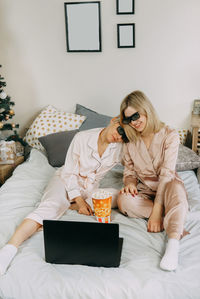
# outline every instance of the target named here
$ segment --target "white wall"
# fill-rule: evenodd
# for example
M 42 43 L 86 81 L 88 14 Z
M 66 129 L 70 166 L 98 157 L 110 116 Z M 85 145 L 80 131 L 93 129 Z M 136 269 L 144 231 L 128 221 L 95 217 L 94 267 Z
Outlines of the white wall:
M 178 128 L 189 128 L 193 100 L 200 95 L 200 0 L 135 0 L 135 15 L 116 15 L 116 0 L 101 0 L 102 31 L 102 43 L 103 49 L 101 53 L 66 53 L 65 21 L 64 16 L 64 1 L 58 0 L 0 0 L 0 63 L 4 66 L 0 70 L 7 83 L 6 91 L 16 103 L 15 108 L 16 115 L 14 120 L 20 123 L 22 132 L 28 126 L 38 112 L 47 104 L 52 104 L 67 111 L 74 111 L 76 102 L 105 114 L 114 115 L 119 113 L 119 106 L 124 96 L 133 90 L 140 89 L 148 95 L 156 108 L 162 120 L 171 125 Z M 136 22 L 136 49 L 117 49 L 116 23 Z

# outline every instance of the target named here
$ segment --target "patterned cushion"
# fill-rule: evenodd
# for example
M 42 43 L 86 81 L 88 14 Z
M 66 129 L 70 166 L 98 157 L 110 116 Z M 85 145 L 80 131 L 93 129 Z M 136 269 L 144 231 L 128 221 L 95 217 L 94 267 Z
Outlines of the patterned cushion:
M 186 129 L 179 129 L 177 130 L 180 138 L 180 143 L 184 145 L 186 140 L 188 130 Z
M 176 166 L 176 170 L 179 171 L 190 170 L 195 169 L 199 167 L 200 167 L 200 156 L 199 156 L 192 150 L 187 147 L 180 144 L 179 147 L 179 151 Z
M 67 131 L 78 129 L 86 118 L 85 116 L 81 116 L 77 114 L 69 113 L 57 110 L 56 108 L 50 105 L 41 111 L 41 112 L 36 118 L 28 130 L 25 137 L 26 142 L 32 147 L 36 148 L 40 150 L 44 150 L 43 146 L 41 144 L 38 139 L 39 137 L 48 135 L 49 134 L 58 132 Z

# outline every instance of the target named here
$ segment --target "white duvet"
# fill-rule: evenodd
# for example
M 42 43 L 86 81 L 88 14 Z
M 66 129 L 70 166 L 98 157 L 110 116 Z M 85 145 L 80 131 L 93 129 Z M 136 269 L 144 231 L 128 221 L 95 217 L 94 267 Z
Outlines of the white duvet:
M 20 246 L 18 253 L 12 262 L 6 274 L 0 277 L 0 298 L 9 299 L 74 299 L 78 298 L 85 299 L 129 299 L 200 299 L 200 189 L 193 170 L 179 173 L 184 181 L 189 197 L 190 210 L 186 224 L 186 229 L 190 231 L 190 235 L 188 235 L 181 240 L 179 266 L 177 270 L 172 272 L 167 272 L 160 269 L 159 264 L 164 251 L 165 237 L 165 232 L 153 234 L 146 231 L 146 221 L 141 219 L 130 219 L 122 215 L 116 210 L 112 210 L 112 221 L 120 224 L 120 237 L 124 238 L 120 268 L 100 268 L 77 265 L 58 265 L 46 263 L 44 259 L 43 232 L 38 232 Z M 28 213 L 34 209 L 40 201 L 44 189 L 50 178 L 54 173 L 55 169 L 49 165 L 45 156 L 36 150 L 32 150 L 30 159 L 15 169 L 13 176 L 0 188 L 0 248 L 6 243 L 18 225 Z M 76 211 L 68 210 L 61 220 L 96 221 L 93 216 L 79 215 Z M 113 183 L 117 178 L 111 180 Z

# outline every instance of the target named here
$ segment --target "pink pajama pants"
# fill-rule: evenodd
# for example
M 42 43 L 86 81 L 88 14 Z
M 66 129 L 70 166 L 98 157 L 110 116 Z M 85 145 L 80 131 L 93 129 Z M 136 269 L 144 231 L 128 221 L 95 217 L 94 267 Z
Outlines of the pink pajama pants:
M 177 234 L 177 236 L 181 236 L 183 232 L 184 228 L 184 224 L 186 217 L 188 209 L 188 205 L 186 192 L 183 183 L 175 179 L 168 183 L 167 183 L 164 194 L 164 228 L 169 238 L 173 234 Z M 133 197 L 131 194 L 119 194 L 118 199 L 118 206 L 121 212 L 126 215 L 130 217 L 141 218 L 149 218 L 152 212 L 153 204 L 152 196 L 144 194 L 138 192 L 138 195 Z
M 68 198 L 67 192 L 66 192 L 64 183 L 58 175 L 54 175 L 48 184 L 44 192 L 41 202 L 37 208 L 26 217 L 26 218 L 34 220 L 38 223 L 43 224 L 44 219 L 52 220 L 59 219 L 66 211 L 70 206 L 70 202 Z M 91 195 L 96 190 L 95 188 L 88 192 L 85 190 L 81 189 L 81 196 L 86 200 L 89 205 L 93 208 L 92 200 Z M 118 190 L 111 188 L 105 188 L 112 193 L 112 208 L 117 208 L 117 202 Z

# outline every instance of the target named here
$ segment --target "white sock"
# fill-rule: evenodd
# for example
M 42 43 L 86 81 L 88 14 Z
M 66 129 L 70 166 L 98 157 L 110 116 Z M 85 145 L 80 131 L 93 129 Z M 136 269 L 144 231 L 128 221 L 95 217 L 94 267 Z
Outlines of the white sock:
M 7 244 L 1 249 L 0 250 L 0 275 L 6 274 L 5 273 L 9 265 L 16 254 L 18 250 L 15 246 L 11 244 Z
M 165 253 L 160 263 L 160 267 L 164 270 L 172 271 L 176 269 L 178 265 L 178 261 L 179 245 L 179 240 L 170 238 L 167 243 Z

